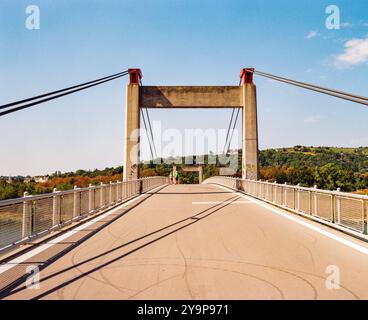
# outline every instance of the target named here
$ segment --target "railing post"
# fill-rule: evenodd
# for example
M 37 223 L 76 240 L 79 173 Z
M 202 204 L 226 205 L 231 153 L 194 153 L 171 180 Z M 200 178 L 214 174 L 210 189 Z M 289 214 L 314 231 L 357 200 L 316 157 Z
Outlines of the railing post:
M 297 184 L 297 189 L 295 189 L 296 191 L 296 206 L 298 211 L 300 211 L 300 183 Z
M 141 178 L 139 181 L 139 193 L 142 194 L 143 192 L 143 181 Z
M 88 208 L 88 212 L 90 213 L 94 210 L 93 201 L 93 185 L 91 184 L 89 184 L 89 189 L 88 193 L 89 195 Z
M 368 226 L 367 227 L 368 215 L 368 202 L 367 200 L 363 200 L 363 204 L 364 212 L 363 216 L 364 222 L 364 234 L 367 234 L 368 230 L 367 232 Z
M 121 199 L 119 193 L 119 189 L 120 181 L 117 181 L 116 184 L 116 201 L 119 202 L 120 202 Z
M 318 216 L 318 198 L 317 191 L 313 191 L 313 209 L 315 209 L 311 211 L 313 211 L 313 215 Z M 317 185 L 314 185 L 314 189 L 317 190 Z
M 22 225 L 22 238 L 25 238 L 29 236 L 30 234 L 31 229 L 30 227 L 31 217 L 30 210 L 31 206 L 29 202 L 30 201 L 26 201 L 26 198 L 29 197 L 29 193 L 25 191 L 23 196 L 25 199 L 23 202 L 23 206 Z
M 73 218 L 77 217 L 78 215 L 78 187 L 76 186 L 74 186 L 73 201 Z
M 59 225 L 60 223 L 60 212 L 58 202 L 58 196 L 57 194 L 58 192 L 56 188 L 54 188 L 53 191 L 54 194 L 53 199 L 53 208 L 52 221 L 53 227 Z
M 110 181 L 109 186 L 109 204 L 107 205 L 111 206 L 113 202 L 113 195 L 112 193 L 113 183 L 114 182 Z
M 335 223 L 335 195 L 333 194 L 331 194 L 331 199 L 330 203 L 331 209 L 331 222 L 334 223 Z
M 340 223 L 341 207 L 341 200 L 339 196 L 338 196 L 336 197 L 335 198 L 336 208 L 335 213 L 335 217 L 334 221 L 336 222 L 336 220 L 339 225 Z M 339 192 L 342 190 L 339 188 L 337 188 L 337 192 Z
M 283 205 L 286 206 L 287 206 L 287 189 L 288 191 L 287 187 L 283 187 L 283 192 L 284 190 L 283 195 Z M 284 185 L 287 186 L 287 182 L 285 182 Z
M 104 207 L 104 185 L 102 181 L 100 184 L 100 206 L 101 208 Z

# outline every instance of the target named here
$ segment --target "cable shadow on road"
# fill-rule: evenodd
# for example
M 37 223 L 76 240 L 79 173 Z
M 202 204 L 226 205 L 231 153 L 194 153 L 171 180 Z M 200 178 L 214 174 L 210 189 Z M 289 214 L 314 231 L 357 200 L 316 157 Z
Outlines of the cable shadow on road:
M 125 247 L 136 242 L 163 231 L 166 229 L 187 221 L 188 223 L 152 240 L 113 259 L 108 261 L 61 284 L 31 299 L 34 300 L 40 299 L 78 280 L 123 258 L 169 236 L 181 230 L 199 222 L 229 205 L 241 197 L 237 195 L 228 199 L 227 199 L 225 204 L 220 203 L 199 212 L 192 216 L 186 218 L 144 235 L 140 237 L 116 247 L 72 266 L 66 268 L 48 276 L 42 279 L 43 282 L 47 281 L 66 272 L 70 271 L 92 261 L 107 255 Z M 6 296 L 10 296 L 27 289 L 24 285 L 22 287 L 8 292 Z M 202 214 L 203 216 L 197 217 Z M 203 214 L 207 212 L 207 214 L 203 215 Z
M 167 185 L 163 185 L 159 190 L 148 193 L 143 193 L 148 195 L 141 200 L 139 200 L 134 204 L 127 208 L 129 209 L 122 208 L 123 212 L 115 215 L 111 220 L 105 221 L 102 220 L 97 222 L 104 222 L 103 224 L 95 229 L 91 229 L 90 233 L 77 240 L 73 242 L 71 240 L 70 246 L 53 255 L 52 257 L 42 262 L 39 266 L 39 270 L 41 271 L 62 257 L 66 254 L 86 241 L 91 238 L 99 232 L 110 225 L 117 220 L 124 216 L 138 206 L 160 191 L 167 187 Z M 0 286 L 0 300 L 8 296 L 13 290 L 24 282 L 29 275 L 30 274 L 25 274 L 17 278 L 12 282 L 2 288 Z M 23 263 L 26 264 L 36 264 L 32 261 Z M 82 232 L 87 230 L 81 230 Z

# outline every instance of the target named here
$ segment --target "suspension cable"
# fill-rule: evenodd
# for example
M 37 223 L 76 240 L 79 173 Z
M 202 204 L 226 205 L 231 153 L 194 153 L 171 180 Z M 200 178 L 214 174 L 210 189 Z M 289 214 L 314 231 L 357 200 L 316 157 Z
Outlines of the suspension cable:
M 223 150 L 223 154 L 225 154 L 226 146 L 227 145 L 229 136 L 230 130 L 232 123 L 233 118 L 236 108 L 233 108 L 230 121 L 226 136 L 226 137 Z M 239 85 L 240 86 L 241 84 L 241 80 L 240 78 Z M 226 152 L 227 154 L 227 151 Z
M 125 75 L 128 71 L 127 70 L 122 72 L 121 72 L 108 76 L 94 80 L 90 81 L 80 84 L 69 87 L 51 92 L 43 94 L 29 98 L 22 100 L 10 103 L 0 106 L 0 109 L 8 108 L 13 106 L 42 98 L 52 95 L 60 93 L 77 88 L 87 85 L 110 78 L 121 75 Z
M 0 112 L 0 116 L 2 116 L 31 107 L 41 104 L 45 102 L 53 100 L 67 95 L 96 86 L 122 77 L 128 74 L 128 71 L 126 71 L 113 76 L 103 78 L 99 80 L 91 81 L 88 85 L 84 84 L 79 85 L 64 89 L 55 91 L 61 93 L 56 95 L 52 95 L 53 93 L 44 94 L 40 96 L 26 99 L 19 102 L 18 103 L 22 103 L 22 101 L 31 101 L 36 99 L 40 97 L 49 97 L 44 99 L 39 100 L 23 105 Z M 15 102 L 0 107 L 0 109 L 7 108 L 11 105 L 16 105 L 17 103 Z M 75 87 L 74 91 L 69 89 Z M 47 96 L 51 95 L 51 97 Z
M 338 90 L 326 88 L 324 87 L 295 80 L 290 80 L 290 79 L 279 76 L 277 76 L 263 72 L 254 70 L 256 71 L 253 73 L 263 76 L 270 76 L 281 79 L 289 81 L 292 81 L 299 84 L 306 85 L 311 87 L 328 91 L 342 95 L 348 96 L 350 97 L 368 101 L 368 97 L 361 96 L 354 94 L 353 94 Z
M 235 108 L 233 108 L 232 111 L 230 122 L 228 127 L 225 141 L 223 150 L 223 154 L 225 154 L 225 150 L 227 145 L 230 131 L 234 115 L 235 111 Z
M 228 147 L 227 146 L 226 155 L 229 152 L 231 143 L 235 129 L 237 122 L 240 111 L 240 107 L 239 109 L 238 107 L 236 116 L 233 126 L 231 136 L 229 140 Z
M 154 139 L 151 123 L 150 117 L 148 112 L 148 108 L 145 108 L 147 119 L 149 129 L 152 141 L 153 148 L 156 159 L 158 157 L 157 155 Z
M 140 110 L 142 117 L 144 125 L 145 130 L 146 132 L 147 138 L 149 145 L 151 155 L 152 161 L 154 158 L 153 152 L 152 148 L 151 143 L 149 136 L 149 133 L 148 132 L 145 118 L 144 114 L 142 110 L 142 108 L 140 108 Z
M 261 76 L 292 85 L 300 87 L 313 91 L 321 93 L 342 99 L 361 104 L 368 106 L 368 98 L 361 96 L 336 90 L 323 87 L 307 83 L 293 80 L 258 71 L 254 70 L 248 72 L 252 72 L 257 75 Z

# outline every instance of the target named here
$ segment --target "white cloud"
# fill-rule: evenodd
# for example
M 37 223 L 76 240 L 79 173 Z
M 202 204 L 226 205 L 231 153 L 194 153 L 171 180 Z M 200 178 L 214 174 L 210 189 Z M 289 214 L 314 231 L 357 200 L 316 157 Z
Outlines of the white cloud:
M 312 115 L 310 116 L 309 116 L 305 118 L 304 118 L 303 122 L 306 123 L 316 123 L 320 122 L 323 118 L 322 116 L 318 115 Z
M 340 66 L 357 65 L 362 64 L 368 62 L 368 37 L 364 39 L 352 39 L 345 42 L 344 46 L 345 48 L 343 53 L 335 57 L 335 65 Z
M 341 24 L 342 28 L 349 28 L 353 27 L 353 24 L 349 22 L 345 22 Z
M 316 37 L 319 36 L 319 33 L 315 31 L 310 31 L 306 37 L 307 39 L 311 39 Z

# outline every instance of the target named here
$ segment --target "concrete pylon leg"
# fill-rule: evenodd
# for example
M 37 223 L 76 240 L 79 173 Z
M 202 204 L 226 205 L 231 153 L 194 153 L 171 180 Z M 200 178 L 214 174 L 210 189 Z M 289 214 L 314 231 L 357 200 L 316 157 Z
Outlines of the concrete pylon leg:
M 247 179 L 258 180 L 259 176 L 259 167 L 258 144 L 257 112 L 257 106 L 256 87 L 253 83 L 253 73 L 248 71 L 250 69 L 243 69 L 241 76 L 243 81 L 242 83 L 243 99 L 243 122 L 242 148 L 243 152 L 242 157 L 242 178 Z
M 200 185 L 203 181 L 203 169 L 202 165 L 199 169 L 199 183 Z
M 139 82 L 141 74 L 139 69 L 129 69 L 131 81 L 127 88 L 126 97 L 125 131 L 124 167 L 123 172 L 124 181 L 139 179 L 140 135 L 140 118 L 139 95 L 140 88 L 139 87 Z

